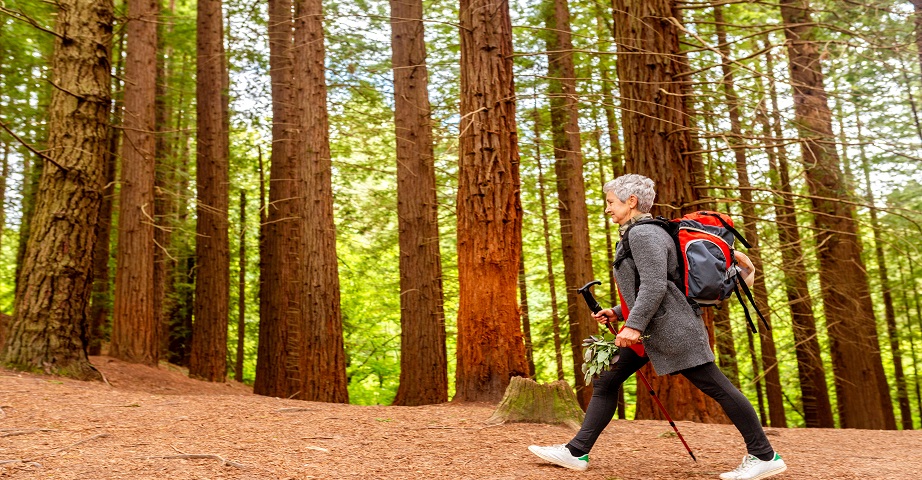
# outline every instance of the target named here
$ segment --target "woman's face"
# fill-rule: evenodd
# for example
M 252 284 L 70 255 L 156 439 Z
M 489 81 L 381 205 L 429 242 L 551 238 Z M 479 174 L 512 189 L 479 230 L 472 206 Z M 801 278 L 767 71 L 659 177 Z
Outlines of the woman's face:
M 637 202 L 636 196 L 630 195 L 626 202 L 622 202 L 613 191 L 609 191 L 606 195 L 606 204 L 605 213 L 611 216 L 612 220 L 620 225 L 627 223 L 634 215 Z

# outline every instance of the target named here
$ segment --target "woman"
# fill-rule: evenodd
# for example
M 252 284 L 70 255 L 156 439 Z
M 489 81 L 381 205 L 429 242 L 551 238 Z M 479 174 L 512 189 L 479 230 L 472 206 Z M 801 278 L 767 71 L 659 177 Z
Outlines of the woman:
M 676 269 L 679 261 L 672 238 L 661 226 L 646 224 L 633 225 L 642 220 L 652 218 L 650 213 L 655 195 L 654 181 L 641 175 L 628 174 L 607 183 L 602 187 L 606 195 L 606 212 L 619 226 L 621 236 L 630 228 L 631 255 L 623 259 L 615 270 L 616 279 L 629 312 L 625 327 L 618 334 L 614 342 L 621 348 L 619 360 L 593 383 L 594 390 L 581 429 L 569 443 L 546 447 L 530 446 L 529 450 L 543 459 L 569 469 L 584 470 L 588 468 L 588 454 L 617 409 L 617 391 L 624 381 L 650 360 L 659 375 L 680 373 L 706 394 L 717 401 L 745 439 L 748 453 L 737 469 L 720 475 L 720 479 L 749 480 L 766 478 L 787 470 L 785 463 L 773 449 L 750 402 L 726 377 L 715 364 L 704 323 L 687 301 L 685 296 L 667 276 Z M 613 309 L 604 309 L 593 316 L 601 323 L 616 321 Z M 641 357 L 628 347 L 639 342 L 642 336 L 647 357 Z M 619 246 L 616 256 L 625 254 Z

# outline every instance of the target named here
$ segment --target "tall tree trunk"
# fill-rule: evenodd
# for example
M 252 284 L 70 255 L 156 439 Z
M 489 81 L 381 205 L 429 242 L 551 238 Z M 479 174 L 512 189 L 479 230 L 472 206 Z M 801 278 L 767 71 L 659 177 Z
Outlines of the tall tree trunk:
M 456 382 L 456 401 L 500 401 L 511 377 L 528 375 L 516 294 L 516 279 L 521 246 L 522 209 L 520 198 L 519 159 L 515 118 L 515 95 L 512 62 L 512 34 L 508 3 L 500 0 L 460 0 L 461 62 L 461 115 L 459 155 L 459 180 L 457 200 L 457 237 L 459 284 L 459 297 Z
M 296 397 L 306 400 L 348 403 L 348 397 L 338 269 L 335 245 L 336 236 L 333 212 L 332 173 L 327 106 L 322 0 L 296 0 L 294 38 L 295 105 L 298 110 L 299 135 L 295 155 L 300 160 L 303 221 L 301 230 L 304 241 L 301 283 L 304 302 L 301 312 L 302 317 L 299 356 L 300 392 Z
M 763 102 L 756 114 L 762 126 L 763 136 L 773 139 L 767 149 L 769 168 L 769 175 L 775 195 L 774 207 L 782 262 L 786 267 L 783 272 L 786 293 L 791 314 L 795 353 L 797 361 L 805 423 L 808 428 L 834 428 L 835 424 L 826 381 L 825 368 L 822 360 L 811 296 L 808 286 L 804 252 L 798 227 L 789 174 L 787 154 L 783 141 L 781 118 L 774 79 L 769 76 L 769 96 L 772 106 L 770 126 L 769 115 Z M 771 72 L 774 68 L 772 51 L 768 50 L 766 54 L 766 71 Z
M 9 175 L 9 161 L 10 145 L 7 141 L 3 141 L 3 146 L 2 167 L 0 167 L 0 247 L 2 247 L 2 240 L 6 222 L 6 214 L 5 205 L 6 199 L 7 179 Z
M 110 1 L 61 0 L 54 29 L 63 36 L 56 39 L 51 68 L 52 83 L 59 87 L 53 90 L 49 107 L 49 135 L 47 155 L 37 194 L 31 233 L 25 251 L 22 271 L 15 302 L 15 311 L 3 350 L 3 363 L 22 369 L 44 371 L 82 379 L 99 379 L 100 375 L 88 361 L 86 351 L 87 318 L 92 287 L 92 253 L 96 239 L 94 226 L 98 217 L 104 186 L 104 172 L 110 105 L 110 52 L 112 39 L 113 5 Z
M 246 189 L 240 189 L 240 227 L 238 241 L 239 241 L 238 280 L 238 310 L 237 339 L 237 347 L 234 372 L 234 379 L 239 382 L 243 382 L 243 368 L 245 341 L 245 330 L 246 324 L 245 319 L 246 297 L 246 223 Z
M 189 372 L 190 376 L 213 382 L 224 382 L 226 375 L 230 280 L 229 275 L 229 179 L 228 86 L 223 29 L 222 0 L 197 0 L 197 75 L 196 79 L 197 133 L 196 182 L 197 188 L 196 257 L 197 265 L 193 333 Z
M 177 257 L 172 269 L 171 279 L 167 285 L 167 295 L 172 300 L 167 304 L 169 323 L 164 330 L 167 335 L 168 362 L 188 367 L 191 348 L 192 320 L 194 307 L 195 263 L 194 248 L 189 238 L 179 237 L 176 247 Z M 177 202 L 174 223 L 187 228 L 190 209 L 188 203 L 191 198 L 190 187 L 190 136 L 181 132 L 178 168 L 176 175 L 179 180 L 177 184 Z M 184 132 L 189 130 L 183 110 L 181 108 L 177 115 L 177 131 Z M 188 57 L 183 56 L 184 66 Z M 181 95 L 178 104 L 182 105 Z
M 875 246 L 875 251 L 885 311 L 885 318 L 893 362 L 894 378 L 897 388 L 897 399 L 900 411 L 902 429 L 907 430 L 913 429 L 912 415 L 902 363 L 903 356 L 900 346 L 900 338 L 896 323 L 896 318 L 889 278 L 887 265 L 884 254 L 884 243 L 875 205 L 875 199 L 871 182 L 871 168 L 867 157 L 864 140 L 862 133 L 862 123 L 858 110 L 856 101 L 856 108 L 855 112 L 857 127 L 861 166 L 864 176 L 866 195 L 865 199 L 869 207 L 871 225 Z
M 607 181 L 605 173 L 605 162 L 603 158 L 601 140 L 601 128 L 598 122 L 598 116 L 595 108 L 593 108 L 592 116 L 594 120 L 595 128 L 592 137 L 595 149 L 598 154 L 598 168 L 600 192 L 602 193 L 602 203 L 605 204 L 605 194 L 601 189 Z M 611 219 L 608 215 L 603 215 L 604 221 L 604 229 L 606 241 L 606 265 L 609 266 L 613 264 L 614 260 L 614 243 L 612 237 Z M 618 303 L 617 294 L 617 287 L 613 268 L 608 267 L 609 292 L 609 304 L 613 306 Z M 623 384 L 618 391 L 618 403 L 617 414 L 619 419 L 626 419 L 626 414 L 625 410 L 626 406 Z
M 394 76 L 395 120 L 397 144 L 397 181 L 400 264 L 401 338 L 401 358 L 400 381 L 394 405 L 420 405 L 446 402 L 448 398 L 447 355 L 440 252 L 434 155 L 426 60 L 422 0 L 391 0 L 392 63 Z
M 785 28 L 795 108 L 795 119 L 799 132 L 807 184 L 811 193 L 817 239 L 821 288 L 829 333 L 841 426 L 847 428 L 896 429 L 895 419 L 886 378 L 883 369 L 875 322 L 870 319 L 873 313 L 865 267 L 860 255 L 853 205 L 842 201 L 847 193 L 834 145 L 830 112 L 823 83 L 820 54 L 814 40 L 808 0 L 781 0 L 781 14 Z
M 297 198 L 301 196 L 299 181 L 300 172 L 295 166 L 292 142 L 296 120 L 293 109 L 292 76 L 292 0 L 269 0 L 269 25 L 270 73 L 272 92 L 272 147 L 270 159 L 269 199 L 263 224 L 264 241 L 260 267 L 260 311 L 259 338 L 254 393 L 263 395 L 288 397 L 298 392 L 298 345 L 301 302 L 301 285 L 297 270 L 302 256 L 301 230 L 302 216 Z
M 553 257 L 550 242 L 550 233 L 544 175 L 541 155 L 540 124 L 540 116 L 536 108 L 534 114 L 535 155 L 538 172 L 538 188 L 541 207 L 542 229 L 544 243 L 548 286 L 550 294 L 551 314 L 557 376 L 557 380 L 564 380 L 561 333 L 556 288 L 556 279 L 553 269 Z
M 88 337 L 88 355 L 100 355 L 105 338 L 105 330 L 112 308 L 110 267 L 112 222 L 118 153 L 121 139 L 121 128 L 110 128 L 108 132 L 105 168 L 105 186 L 95 229 L 97 239 L 93 254 L 93 291 L 89 316 Z M 121 91 L 124 65 L 123 56 L 125 37 L 124 29 L 120 30 L 113 55 L 117 59 L 114 76 L 111 81 L 113 93 Z M 114 95 L 111 115 L 111 126 L 121 126 L 123 119 L 123 101 L 118 95 Z
M 740 103 L 735 88 L 733 71 L 730 62 L 730 50 L 725 30 L 723 11 L 721 5 L 714 5 L 714 16 L 718 47 L 721 57 L 722 82 L 729 114 L 731 133 L 729 140 L 730 146 L 734 154 L 739 190 L 740 202 L 743 218 L 743 232 L 751 246 L 747 253 L 757 273 L 753 287 L 755 305 L 770 326 L 771 322 L 770 309 L 761 253 L 757 220 L 748 173 L 745 142 L 743 141 L 739 107 Z M 760 345 L 769 412 L 770 426 L 784 428 L 787 424 L 784 411 L 784 401 L 782 393 L 776 349 L 772 332 L 759 322 Z
M 128 6 L 127 39 L 124 130 L 121 175 L 115 296 L 110 355 L 131 362 L 156 366 L 159 358 L 159 332 L 153 309 L 154 239 L 155 121 L 158 0 L 132 0 Z
M 576 393 L 581 407 L 585 410 L 592 395 L 592 385 L 585 383 L 581 370 L 583 352 L 582 341 L 598 331 L 598 323 L 592 318 L 590 310 L 576 290 L 594 278 L 589 242 L 588 221 L 580 137 L 578 102 L 573 58 L 569 8 L 566 0 L 546 0 L 544 16 L 547 29 L 546 48 L 548 52 L 548 87 L 558 195 L 562 250 L 566 286 L 571 345 Z
M 913 366 L 914 384 L 917 410 L 920 414 L 920 428 L 922 428 L 922 391 L 920 391 L 919 372 L 919 361 L 916 352 L 914 335 L 912 325 L 912 317 L 907 292 L 908 288 L 901 288 L 903 308 L 906 316 L 906 325 L 911 351 L 911 363 Z M 900 285 L 912 285 L 912 291 L 914 296 L 916 311 L 916 318 L 918 327 L 922 332 L 922 310 L 920 312 L 919 297 L 915 282 L 913 281 L 907 283 L 903 267 L 902 262 L 898 261 L 897 263 L 900 275 Z M 910 267 L 913 265 L 910 260 Z
M 520 256 L 519 267 L 518 286 L 520 301 L 520 307 L 522 322 L 522 326 L 528 369 L 529 378 L 535 380 L 536 370 L 534 360 L 534 356 L 529 313 L 528 307 L 527 290 L 526 275 L 524 259 L 524 254 Z
M 154 243 L 153 311 L 159 334 L 161 355 L 168 355 L 169 327 L 169 318 L 167 314 L 170 310 L 167 284 L 174 266 L 170 248 L 174 224 L 176 204 L 175 179 L 176 159 L 172 148 L 178 138 L 173 134 L 167 132 L 172 128 L 173 106 L 167 89 L 173 60 L 173 49 L 166 44 L 164 32 L 168 35 L 172 33 L 172 15 L 174 11 L 174 0 L 170 0 L 168 9 L 170 16 L 166 18 L 162 16 L 159 26 L 161 32 L 158 36 L 157 88 L 155 112 L 156 118 L 155 122 L 156 128 L 154 206 L 156 225 L 154 232 Z
M 617 65 L 622 104 L 626 171 L 644 175 L 654 180 L 657 191 L 657 205 L 652 212 L 656 215 L 673 216 L 678 212 L 691 211 L 698 196 L 694 190 L 691 174 L 695 167 L 690 154 L 692 142 L 683 94 L 686 88 L 680 76 L 687 68 L 680 55 L 678 29 L 674 19 L 681 18 L 673 0 L 615 0 L 613 10 L 620 56 Z M 728 422 L 727 418 L 717 403 L 695 388 L 681 376 L 657 377 L 648 365 L 644 371 L 652 380 L 653 386 L 674 419 L 708 422 Z M 638 387 L 637 419 L 662 418 L 646 390 Z M 713 324 L 709 323 L 707 328 L 713 332 Z

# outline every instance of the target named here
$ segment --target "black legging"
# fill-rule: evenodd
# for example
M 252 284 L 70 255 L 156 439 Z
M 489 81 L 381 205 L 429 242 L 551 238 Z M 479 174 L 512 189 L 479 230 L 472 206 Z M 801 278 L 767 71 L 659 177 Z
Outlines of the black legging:
M 769 454 L 773 449 L 764 432 L 754 409 L 749 401 L 727 378 L 712 361 L 705 364 L 680 371 L 692 384 L 719 403 L 729 418 L 742 435 L 746 443 L 748 453 L 757 456 Z M 604 372 L 593 382 L 594 390 L 581 429 L 568 444 L 588 453 L 601 433 L 611 420 L 617 408 L 617 393 L 620 385 L 650 360 L 646 357 L 641 357 L 629 348 L 621 348 L 619 361 L 609 370 Z

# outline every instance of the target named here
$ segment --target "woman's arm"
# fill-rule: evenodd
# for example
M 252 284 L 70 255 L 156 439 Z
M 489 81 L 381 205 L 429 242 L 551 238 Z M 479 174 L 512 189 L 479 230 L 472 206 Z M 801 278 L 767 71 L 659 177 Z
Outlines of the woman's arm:
M 674 244 L 669 236 L 661 227 L 654 225 L 638 225 L 630 230 L 630 238 L 631 256 L 637 269 L 640 282 L 634 304 L 627 319 L 626 326 L 643 333 L 650 321 L 659 309 L 668 289 L 668 278 L 667 269 L 669 250 L 674 248 Z

